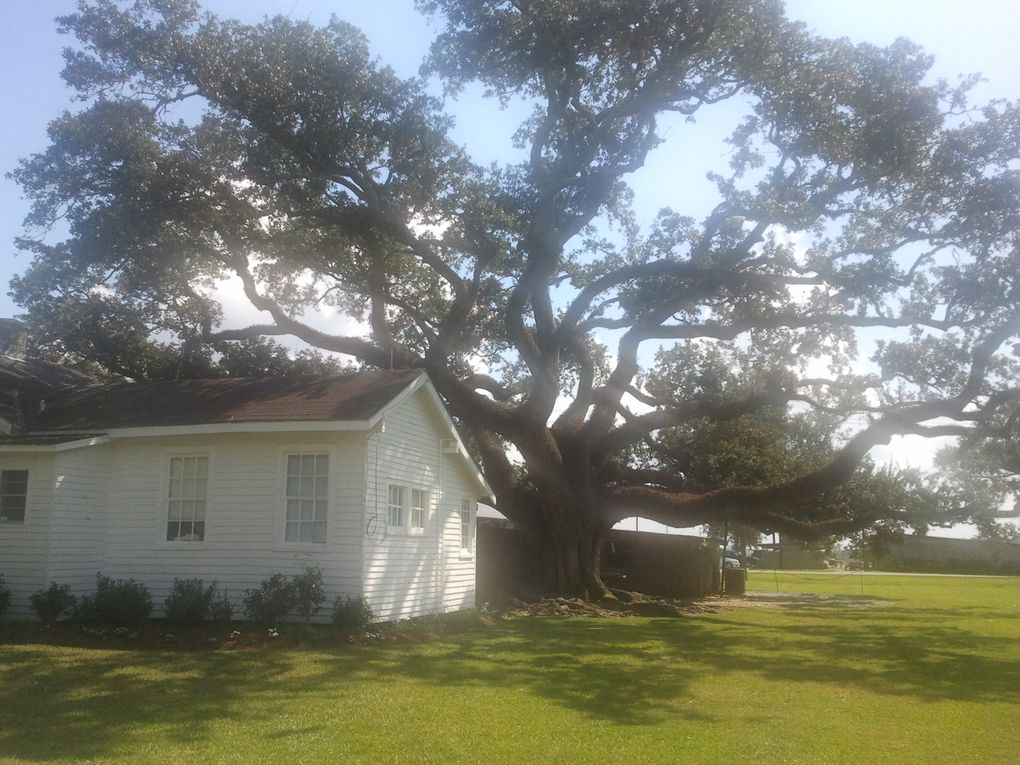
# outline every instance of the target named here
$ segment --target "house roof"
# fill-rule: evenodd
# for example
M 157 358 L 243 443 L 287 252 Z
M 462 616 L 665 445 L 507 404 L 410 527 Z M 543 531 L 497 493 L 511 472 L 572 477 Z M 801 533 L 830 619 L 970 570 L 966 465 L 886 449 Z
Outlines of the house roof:
M 80 433 L 49 433 L 45 434 L 11 435 L 0 435 L 0 446 L 53 446 L 102 437 L 105 434 L 97 433 L 84 434 Z
M 10 421 L 14 421 L 19 418 L 25 402 L 59 389 L 71 386 L 82 386 L 97 383 L 95 379 L 83 373 L 66 366 L 40 360 L 15 358 L 11 356 L 0 355 L 0 416 Z
M 290 376 L 255 378 L 194 379 L 152 382 L 132 382 L 57 389 L 46 393 L 26 414 L 26 431 L 101 431 L 122 428 L 238 423 L 357 421 L 369 419 L 420 376 L 422 372 L 402 370 L 360 373 L 340 376 Z

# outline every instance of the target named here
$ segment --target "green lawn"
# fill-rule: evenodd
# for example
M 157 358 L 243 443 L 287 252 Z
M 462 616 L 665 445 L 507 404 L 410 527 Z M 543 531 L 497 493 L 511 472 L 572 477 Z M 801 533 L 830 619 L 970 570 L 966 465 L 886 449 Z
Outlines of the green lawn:
M 1020 763 L 1020 579 L 867 576 L 864 596 L 889 602 L 878 607 L 861 599 L 859 576 L 752 574 L 750 587 L 774 594 L 752 597 L 757 605 L 684 618 L 520 619 L 424 641 L 338 647 L 183 650 L 66 647 L 20 641 L 26 628 L 0 628 L 0 758 L 1 762 L 232 763 L 276 762 L 595 763 L 981 763 Z M 853 596 L 809 599 L 794 591 Z

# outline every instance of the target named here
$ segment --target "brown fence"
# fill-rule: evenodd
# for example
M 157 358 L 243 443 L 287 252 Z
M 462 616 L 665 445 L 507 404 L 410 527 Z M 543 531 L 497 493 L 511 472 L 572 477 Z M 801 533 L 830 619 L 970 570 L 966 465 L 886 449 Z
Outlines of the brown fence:
M 719 547 L 699 537 L 616 530 L 611 530 L 607 536 L 602 551 L 602 575 L 609 586 L 666 597 L 694 598 L 716 593 L 719 588 Z M 534 551 L 520 532 L 505 521 L 479 517 L 477 533 L 477 596 L 479 602 L 498 602 L 507 595 L 527 596 L 541 593 L 540 567 Z

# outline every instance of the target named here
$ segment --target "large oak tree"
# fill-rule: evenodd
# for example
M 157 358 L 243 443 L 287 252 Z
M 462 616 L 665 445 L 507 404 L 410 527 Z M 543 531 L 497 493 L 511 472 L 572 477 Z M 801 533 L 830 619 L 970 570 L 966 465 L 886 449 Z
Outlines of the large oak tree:
M 49 148 L 23 162 L 15 174 L 34 204 L 20 248 L 35 258 L 13 289 L 30 316 L 46 324 L 99 297 L 185 347 L 286 335 L 376 366 L 425 369 L 475 444 L 499 509 L 530 535 L 551 587 L 605 595 L 598 568 L 599 536 L 617 520 L 635 514 L 682 526 L 726 519 L 801 536 L 841 533 L 885 519 L 917 521 L 918 510 L 887 491 L 861 503 L 846 499 L 869 450 L 898 434 L 965 435 L 974 443 L 1011 435 L 1018 401 L 1016 344 L 1020 320 L 1018 149 L 1020 108 L 1006 102 L 968 111 L 963 87 L 925 81 L 931 58 L 906 40 L 885 48 L 820 38 L 787 19 L 776 0 L 420 0 L 441 26 L 421 79 L 404 80 L 374 61 L 360 32 L 339 20 L 323 28 L 278 17 L 253 26 L 205 15 L 192 0 L 85 0 L 60 26 L 78 39 L 63 73 L 84 104 L 51 123 Z M 747 112 L 732 136 L 728 163 L 713 176 L 717 199 L 703 220 L 665 209 L 646 231 L 636 227 L 627 179 L 658 154 L 662 121 L 672 114 L 694 118 L 724 100 Z M 482 168 L 449 139 L 450 120 L 429 82 L 441 82 L 447 95 L 479 82 L 494 101 L 522 98 L 534 107 L 515 138 L 521 160 Z M 794 449 L 786 470 L 728 471 L 725 482 L 697 450 L 728 432 L 759 437 L 767 422 L 769 450 Z M 211 287 L 233 276 L 267 321 L 244 329 L 226 329 Z M 357 337 L 324 333 L 301 318 L 323 303 L 361 319 L 370 330 Z M 869 374 L 853 373 L 861 330 L 886 330 Z M 934 503 L 944 519 L 964 516 L 965 506 Z M 42 233 L 58 219 L 68 234 L 57 242 Z M 810 450 L 799 425 L 814 410 Z M 793 423 L 787 437 L 774 436 L 776 419 Z M 673 119 L 670 140 L 685 140 Z

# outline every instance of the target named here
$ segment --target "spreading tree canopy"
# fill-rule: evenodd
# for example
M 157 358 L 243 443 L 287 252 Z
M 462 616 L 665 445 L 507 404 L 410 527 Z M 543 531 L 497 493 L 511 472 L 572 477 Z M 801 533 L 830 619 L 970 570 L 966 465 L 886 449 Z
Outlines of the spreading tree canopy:
M 14 174 L 34 203 L 20 247 L 34 263 L 14 284 L 15 295 L 37 326 L 58 326 L 84 304 L 102 301 L 187 348 L 285 336 L 377 366 L 425 369 L 471 438 L 500 510 L 530 535 L 552 587 L 604 595 L 598 568 L 599 536 L 619 519 L 636 514 L 679 526 L 728 520 L 805 537 L 847 532 L 879 521 L 918 523 L 925 512 L 962 519 L 968 508 L 931 493 L 922 504 L 861 473 L 867 453 L 897 434 L 964 436 L 976 446 L 1016 436 L 1020 292 L 1018 151 L 1020 107 L 1005 102 L 971 110 L 962 86 L 926 80 L 931 57 L 903 39 L 886 48 L 821 38 L 786 18 L 779 0 L 419 0 L 440 26 L 420 78 L 404 79 L 374 61 L 360 32 L 339 19 L 322 28 L 280 17 L 253 26 L 204 14 L 192 0 L 85 0 L 59 26 L 77 38 L 63 73 L 83 105 L 51 122 L 49 148 L 25 160 Z M 660 124 L 672 115 L 694 119 L 724 100 L 745 111 L 714 181 L 715 199 L 707 217 L 665 208 L 648 228 L 636 225 L 628 183 L 665 139 Z M 483 168 L 451 140 L 442 98 L 478 82 L 496 105 L 520 98 L 534 107 L 515 135 L 518 160 Z M 211 288 L 231 276 L 266 322 L 227 330 Z M 302 318 L 323 304 L 362 320 L 366 333 L 326 334 Z M 883 333 L 866 374 L 855 366 L 860 332 Z M 684 141 L 684 128 L 670 118 L 669 140 Z M 851 501 L 847 487 L 864 482 L 863 500 Z M 59 219 L 66 237 L 43 235 Z M 730 460 L 704 459 L 707 447 Z

